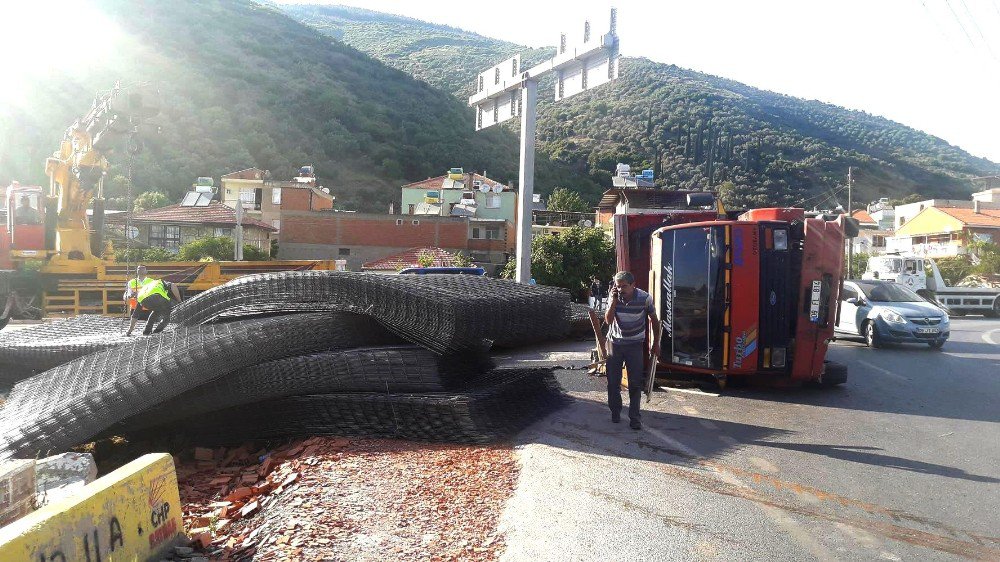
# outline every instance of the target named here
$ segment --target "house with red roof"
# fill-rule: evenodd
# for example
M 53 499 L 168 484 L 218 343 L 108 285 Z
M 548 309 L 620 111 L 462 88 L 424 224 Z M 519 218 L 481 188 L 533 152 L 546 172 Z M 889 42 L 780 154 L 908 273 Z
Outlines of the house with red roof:
M 182 203 L 149 210 L 134 214 L 132 218 L 132 232 L 129 236 L 139 244 L 149 247 L 160 247 L 175 252 L 183 245 L 201 238 L 212 237 L 233 237 L 236 224 L 236 213 L 235 209 L 217 201 L 211 200 L 211 194 L 199 194 L 191 191 Z M 242 222 L 244 243 L 265 250 L 270 248 L 270 236 L 276 229 L 269 224 L 249 216 L 242 216 Z M 106 220 L 109 227 L 124 228 L 126 218 L 123 213 L 108 216 Z
M 968 244 L 976 241 L 1000 243 L 1000 208 L 987 208 L 987 204 L 975 200 L 970 208 L 962 207 L 928 206 L 922 210 L 897 229 L 893 241 L 893 249 L 933 257 L 956 255 L 966 253 Z
M 382 273 L 396 273 L 404 268 L 419 267 L 456 267 L 456 254 L 440 248 L 432 247 L 415 247 L 402 252 L 364 263 L 362 267 L 363 271 Z

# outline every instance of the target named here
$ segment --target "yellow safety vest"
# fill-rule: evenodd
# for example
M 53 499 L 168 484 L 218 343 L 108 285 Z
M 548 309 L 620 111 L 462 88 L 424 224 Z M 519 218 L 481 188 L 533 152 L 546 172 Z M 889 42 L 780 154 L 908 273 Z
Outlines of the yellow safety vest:
M 163 283 L 162 280 L 156 280 L 142 285 L 139 290 L 137 299 L 140 304 L 150 296 L 156 294 L 158 294 L 169 300 L 169 296 Z
M 137 287 L 141 287 L 147 284 L 155 281 L 153 278 L 147 277 L 140 280 L 134 278 L 129 281 L 127 287 L 131 290 L 136 291 Z

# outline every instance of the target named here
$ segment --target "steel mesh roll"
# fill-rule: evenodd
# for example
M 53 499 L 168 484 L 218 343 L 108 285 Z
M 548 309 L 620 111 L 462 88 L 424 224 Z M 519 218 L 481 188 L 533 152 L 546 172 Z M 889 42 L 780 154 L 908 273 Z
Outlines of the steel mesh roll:
M 181 325 L 192 325 L 238 317 L 296 311 L 340 309 L 365 314 L 377 319 L 394 332 L 413 342 L 442 353 L 452 353 L 473 349 L 482 349 L 489 345 L 510 346 L 564 337 L 568 331 L 569 299 L 566 291 L 477 276 L 455 275 L 383 275 L 363 273 L 320 271 L 300 271 L 252 275 L 243 277 L 204 292 L 178 306 L 173 317 Z
M 130 340 L 123 335 L 125 327 L 122 319 L 92 315 L 83 315 L 72 318 L 55 320 L 26 328 L 0 332 L 0 385 L 10 385 L 35 373 L 46 370 L 91 353 L 123 344 Z
M 425 393 L 415 394 L 359 393 L 317 394 L 291 397 L 231 408 L 162 426 L 145 434 L 150 435 L 182 433 L 201 444 L 239 443 L 249 439 L 264 439 L 311 435 L 377 436 L 436 441 L 486 443 L 509 437 L 564 404 L 566 400 L 549 369 L 497 369 L 486 374 L 470 387 L 459 393 Z
M 489 357 L 479 355 L 441 356 L 421 347 L 409 345 L 372 347 L 329 351 L 280 359 L 236 371 L 185 392 L 122 422 L 108 431 L 122 433 L 245 404 L 262 402 L 296 395 L 361 392 L 389 393 L 442 392 L 468 387 L 482 373 L 493 367 Z
M 347 313 L 299 315 L 202 326 L 180 326 L 171 331 L 135 339 L 117 347 L 88 355 L 37 375 L 16 385 L 0 411 L 0 459 L 14 455 L 30 457 L 39 453 L 64 450 L 83 442 L 125 418 L 136 415 L 179 394 L 234 371 L 285 357 L 307 354 L 338 347 L 356 347 L 385 337 L 385 331 L 372 319 Z

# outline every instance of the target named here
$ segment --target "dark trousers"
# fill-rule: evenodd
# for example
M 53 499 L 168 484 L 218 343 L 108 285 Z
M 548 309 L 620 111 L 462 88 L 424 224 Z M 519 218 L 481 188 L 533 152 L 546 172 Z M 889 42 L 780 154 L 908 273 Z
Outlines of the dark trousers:
M 144 328 L 143 333 L 145 335 L 162 332 L 169 322 L 171 314 L 171 304 L 170 300 L 158 294 L 148 296 L 141 305 L 151 311 Z
M 645 370 L 644 361 L 646 347 L 644 341 L 632 344 L 611 344 L 611 354 L 607 357 L 606 367 L 608 390 L 608 405 L 613 413 L 620 413 L 622 409 L 621 385 L 623 366 L 627 367 L 629 375 L 629 419 L 638 421 L 641 417 L 640 410 L 641 397 L 645 379 Z

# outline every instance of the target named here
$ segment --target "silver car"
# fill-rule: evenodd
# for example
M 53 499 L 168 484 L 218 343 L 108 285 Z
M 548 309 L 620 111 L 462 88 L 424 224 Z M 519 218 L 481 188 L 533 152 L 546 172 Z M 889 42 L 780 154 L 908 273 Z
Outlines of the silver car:
M 847 335 L 862 336 L 870 347 L 877 348 L 888 343 L 919 343 L 926 344 L 935 349 L 941 348 L 950 335 L 950 321 L 948 315 L 940 308 L 928 302 L 912 291 L 900 285 L 888 281 L 868 280 L 851 280 L 844 282 L 839 311 L 835 332 Z

